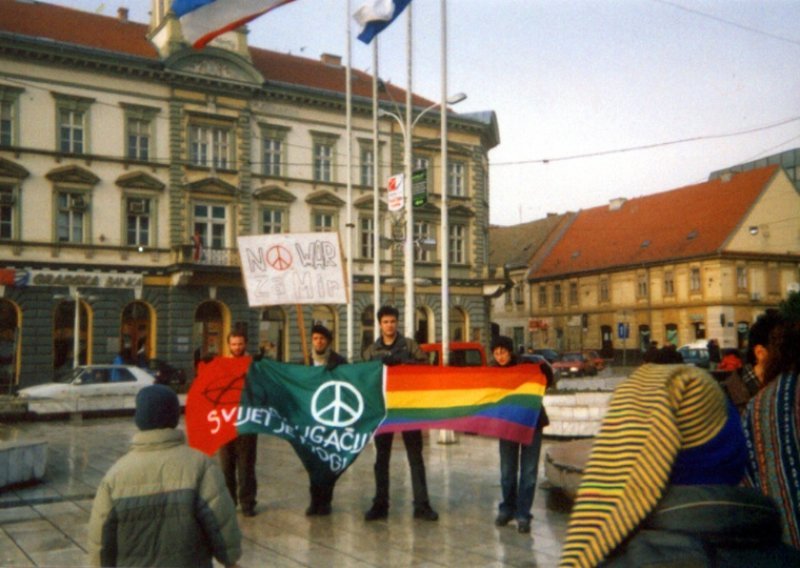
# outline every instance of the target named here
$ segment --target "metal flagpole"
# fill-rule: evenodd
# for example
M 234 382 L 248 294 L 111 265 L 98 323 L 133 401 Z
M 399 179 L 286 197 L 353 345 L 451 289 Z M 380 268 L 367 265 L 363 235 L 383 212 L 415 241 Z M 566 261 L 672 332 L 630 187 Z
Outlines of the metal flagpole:
M 347 316 L 347 354 L 348 360 L 353 361 L 353 298 L 354 294 L 353 287 L 353 235 L 354 231 L 353 216 L 353 204 L 352 155 L 352 82 L 351 78 L 352 52 L 351 29 L 351 1 L 347 0 L 346 11 L 346 54 L 347 60 L 345 76 L 346 86 L 346 159 L 347 163 L 346 182 L 347 186 L 346 193 L 347 211 L 346 230 L 347 278 L 348 289 L 346 294 L 347 302 L 346 310 Z
M 404 185 L 406 216 L 406 226 L 404 248 L 404 282 L 405 286 L 404 327 L 406 337 L 415 338 L 414 280 L 414 238 L 413 200 L 411 179 L 412 167 L 412 33 L 412 3 L 407 6 L 407 80 L 406 103 L 406 122 L 404 142 Z
M 378 37 L 373 40 L 372 60 L 373 76 L 372 94 L 373 144 L 373 314 L 373 318 L 380 307 L 380 237 L 381 233 L 380 210 L 380 171 L 378 127 Z
M 440 238 L 442 255 L 441 260 L 441 301 L 442 359 L 445 366 L 449 364 L 449 220 L 447 201 L 448 163 L 448 151 L 447 138 L 448 134 L 447 119 L 447 43 L 446 0 L 441 0 L 441 101 L 440 106 L 441 148 L 441 229 Z

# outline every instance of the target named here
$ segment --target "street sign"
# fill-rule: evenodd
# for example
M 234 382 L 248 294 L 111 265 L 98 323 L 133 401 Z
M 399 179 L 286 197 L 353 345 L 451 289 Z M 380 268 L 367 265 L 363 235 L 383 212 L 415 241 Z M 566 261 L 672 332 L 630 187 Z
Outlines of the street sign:
M 404 174 L 397 174 L 390 177 L 387 185 L 388 195 L 387 195 L 389 211 L 394 212 L 402 210 L 404 206 Z
M 427 203 L 428 198 L 427 185 L 427 169 L 420 169 L 412 171 L 412 200 L 413 206 L 418 207 Z
M 630 324 L 622 322 L 618 323 L 618 337 L 621 339 L 627 339 L 629 336 L 629 325 Z

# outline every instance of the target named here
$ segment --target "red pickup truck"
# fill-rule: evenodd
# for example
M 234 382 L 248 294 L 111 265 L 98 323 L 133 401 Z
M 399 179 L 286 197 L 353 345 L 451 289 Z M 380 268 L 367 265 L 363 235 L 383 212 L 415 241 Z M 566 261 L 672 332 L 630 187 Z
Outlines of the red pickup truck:
M 451 342 L 449 345 L 449 366 L 458 367 L 483 366 L 487 366 L 487 359 L 484 348 L 480 343 L 474 342 Z M 420 346 L 423 351 L 427 354 L 429 364 L 437 366 L 443 366 L 442 355 L 442 343 L 427 343 Z

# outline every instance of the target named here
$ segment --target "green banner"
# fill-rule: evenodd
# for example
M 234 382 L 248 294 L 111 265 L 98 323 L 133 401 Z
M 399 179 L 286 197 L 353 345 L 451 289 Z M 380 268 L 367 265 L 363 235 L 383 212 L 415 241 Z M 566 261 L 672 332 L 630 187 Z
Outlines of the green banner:
M 330 371 L 325 368 L 282 363 L 262 358 L 250 367 L 242 394 L 238 418 L 236 422 L 238 433 L 264 433 L 274 435 L 289 441 L 300 458 L 314 483 L 329 483 L 335 481 L 355 460 L 386 415 L 383 384 L 383 364 L 379 361 L 341 365 Z

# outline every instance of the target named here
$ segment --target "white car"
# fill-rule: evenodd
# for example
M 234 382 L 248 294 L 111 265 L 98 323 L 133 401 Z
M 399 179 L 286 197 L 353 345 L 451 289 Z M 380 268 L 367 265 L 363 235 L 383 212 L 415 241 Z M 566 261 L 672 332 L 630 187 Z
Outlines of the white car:
M 153 376 L 139 367 L 127 365 L 92 365 L 78 367 L 68 372 L 56 382 L 47 383 L 20 389 L 18 394 L 21 399 L 27 401 L 29 410 L 36 413 L 55 413 L 131 409 L 135 408 L 135 397 L 142 388 L 154 384 L 155 380 Z

